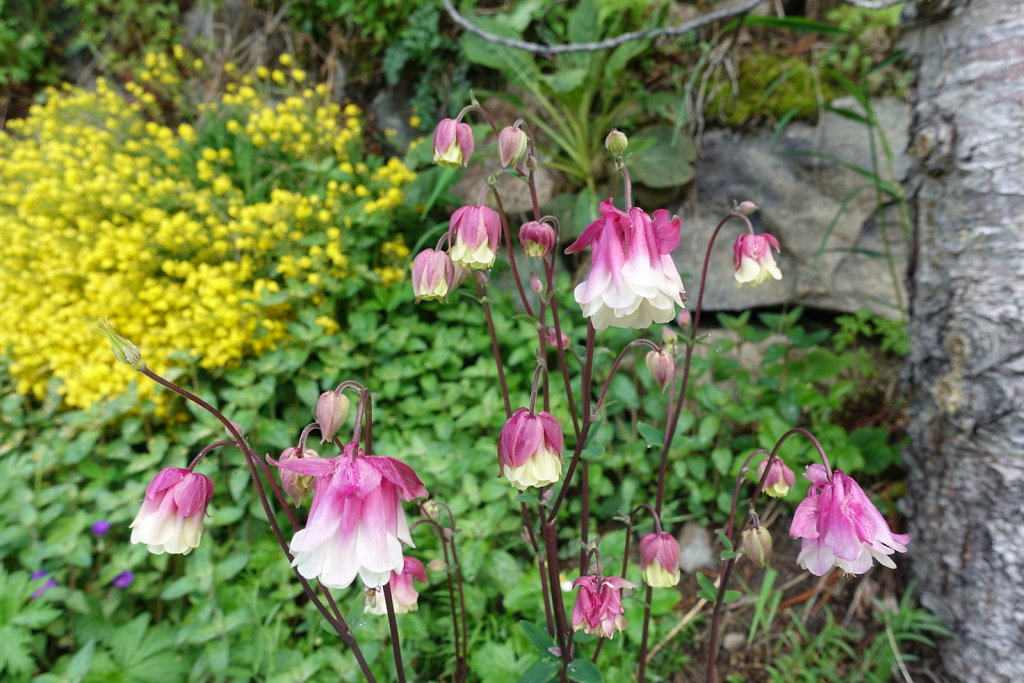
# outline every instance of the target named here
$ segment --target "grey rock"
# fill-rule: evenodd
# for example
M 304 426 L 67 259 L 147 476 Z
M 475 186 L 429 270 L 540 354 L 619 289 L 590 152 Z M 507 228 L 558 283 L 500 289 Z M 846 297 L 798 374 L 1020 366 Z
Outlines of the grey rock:
M 688 522 L 684 526 L 678 539 L 680 547 L 680 568 L 687 573 L 693 573 L 699 570 L 715 566 L 716 562 L 712 551 L 711 536 L 707 529 L 694 522 Z
M 675 255 L 691 299 L 695 299 L 706 245 L 716 222 L 736 201 L 751 200 L 761 208 L 750 218 L 756 231 L 774 234 L 783 246 L 778 259 L 784 278 L 755 287 L 737 287 L 732 275 L 731 245 L 743 228 L 738 219 L 722 230 L 713 251 L 704 306 L 710 310 L 738 310 L 754 306 L 801 304 L 849 313 L 865 307 L 882 316 L 899 317 L 898 302 L 904 302 L 907 246 L 898 205 L 878 198 L 873 182 L 852 167 L 871 172 L 873 159 L 867 126 L 833 112 L 825 112 L 818 125 L 790 124 L 776 140 L 771 130 L 748 136 L 726 131 L 709 132 L 704 138 L 693 196 L 674 211 L 683 217 L 683 246 Z M 907 105 L 892 99 L 872 103 L 880 130 L 884 132 L 895 159 L 890 166 L 877 140 L 875 156 L 879 175 L 885 182 L 900 183 L 911 163 L 905 153 L 910 119 Z M 839 99 L 832 106 L 864 115 L 855 100 Z M 884 254 L 891 254 L 897 281 Z

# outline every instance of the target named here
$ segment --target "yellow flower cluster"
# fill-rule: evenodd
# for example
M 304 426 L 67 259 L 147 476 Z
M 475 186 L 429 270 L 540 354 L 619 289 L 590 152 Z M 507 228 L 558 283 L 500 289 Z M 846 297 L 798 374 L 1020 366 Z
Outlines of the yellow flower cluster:
M 317 303 L 343 279 L 375 273 L 386 284 L 400 278 L 408 250 L 401 241 L 368 240 L 371 229 L 403 200 L 402 188 L 414 175 L 396 158 L 385 163 L 363 160 L 361 110 L 327 103 L 322 85 L 268 104 L 259 90 L 280 80 L 271 75 L 269 82 L 236 83 L 218 102 L 207 104 L 197 122 L 170 127 L 147 119 L 149 90 L 137 82 L 126 87 L 129 99 L 101 80 L 93 93 L 67 86 L 49 91 L 45 102 L 0 133 L 0 221 L 4 226 L 4 247 L 0 251 L 0 354 L 6 354 L 19 392 L 44 397 L 49 377 L 59 377 L 66 404 L 80 408 L 121 393 L 136 374 L 118 363 L 91 327 L 97 318 L 108 318 L 141 349 L 145 361 L 159 373 L 191 359 L 203 368 L 226 368 L 272 347 L 286 336 L 286 322 L 294 317 L 295 291 Z M 170 57 L 160 54 L 146 60 L 146 81 L 176 86 Z M 299 88 L 306 75 L 292 68 L 290 88 Z M 330 316 L 316 319 L 328 333 L 338 328 Z M 139 383 L 140 396 L 152 395 L 152 382 Z

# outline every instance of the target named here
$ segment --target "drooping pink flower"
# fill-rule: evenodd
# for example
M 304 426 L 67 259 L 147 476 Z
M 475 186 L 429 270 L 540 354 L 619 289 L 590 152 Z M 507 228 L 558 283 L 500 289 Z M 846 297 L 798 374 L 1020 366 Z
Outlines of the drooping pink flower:
M 392 572 L 390 583 L 394 610 L 396 614 L 406 613 L 418 610 L 418 593 L 413 584 L 414 579 L 421 583 L 427 583 L 427 576 L 425 568 L 421 561 L 413 557 L 405 556 L 402 572 Z M 381 591 L 371 589 L 367 591 L 364 603 L 364 612 L 368 614 L 382 615 L 386 613 L 386 601 Z
M 621 588 L 636 587 L 636 584 L 620 577 L 602 577 L 592 574 L 582 576 L 576 579 L 573 584 L 579 591 L 572 613 L 572 626 L 574 630 L 582 630 L 586 633 L 601 637 L 612 638 L 616 631 L 623 631 L 626 625 L 621 599 Z
M 905 552 L 910 534 L 893 534 L 885 519 L 855 481 L 839 470 L 832 471 L 830 479 L 827 469 L 820 463 L 808 467 L 804 476 L 812 482 L 807 497 L 798 506 L 789 532 L 791 537 L 804 539 L 797 560 L 801 567 L 818 576 L 823 575 L 834 566 L 849 574 L 861 574 L 871 568 L 874 559 L 886 567 L 895 568 L 895 564 L 889 556 L 896 552 Z
M 414 259 L 412 265 L 412 284 L 416 302 L 423 300 L 444 300 L 452 288 L 454 277 L 454 266 L 448 254 L 442 250 L 424 249 Z
M 214 488 L 213 481 L 204 475 L 176 467 L 169 467 L 162 470 L 148 485 L 140 511 L 129 527 L 133 529 L 130 542 L 146 544 L 150 553 L 188 554 L 199 544 L 203 530 L 203 522 Z
M 433 141 L 434 163 L 438 165 L 449 167 L 458 167 L 466 165 L 473 152 L 474 142 L 472 131 L 469 125 L 461 122 L 457 123 L 452 119 L 446 117 L 438 123 L 435 129 Z
M 772 497 L 785 497 L 796 480 L 793 471 L 777 456 L 773 460 L 763 484 L 763 492 Z M 758 482 L 764 474 L 769 458 L 766 458 L 759 463 L 757 470 L 757 476 Z
M 302 475 L 297 472 L 280 467 L 279 475 L 283 489 L 296 507 L 301 506 L 313 484 L 313 476 Z M 303 458 L 320 458 L 319 453 L 309 448 L 300 451 L 299 447 L 290 447 L 283 450 L 278 462 L 287 462 Z
M 500 217 L 495 210 L 485 206 L 464 206 L 455 211 L 450 220 L 449 236 L 451 245 L 450 256 L 454 264 L 459 265 L 471 270 L 483 270 L 491 267 L 494 263 L 501 233 Z
M 595 328 L 619 327 L 643 329 L 654 323 L 667 323 L 675 317 L 677 305 L 681 306 L 684 300 L 684 289 L 677 269 L 670 254 L 678 244 L 681 225 L 678 217 L 670 219 L 667 210 L 654 211 L 653 218 L 640 208 L 634 208 L 627 213 L 615 208 L 609 199 L 600 204 L 601 217 L 589 225 L 575 242 L 566 249 L 566 253 L 575 253 L 593 244 L 593 259 L 588 279 L 577 286 L 573 294 L 582 308 L 584 317 L 590 318 Z
M 735 278 L 738 284 L 745 284 L 758 285 L 771 278 L 780 280 L 782 275 L 774 259 L 772 252 L 772 247 L 779 251 L 780 247 L 778 240 L 773 236 L 767 233 L 757 234 L 744 233 L 739 236 L 734 245 L 734 258 Z
M 646 534 L 641 538 L 639 546 L 641 561 L 642 578 L 646 584 L 652 587 L 671 587 L 677 585 L 681 577 L 680 566 L 680 547 L 675 538 L 668 532 Z
M 563 434 L 556 418 L 548 412 L 532 413 L 526 408 L 519 408 L 508 420 L 501 430 L 498 442 L 498 458 L 501 472 L 520 492 L 529 487 L 542 487 L 558 481 L 562 466 Z
M 305 458 L 275 463 L 280 468 L 315 477 L 313 500 L 305 528 L 295 533 L 290 545 L 294 558 L 293 565 L 304 578 L 316 578 L 326 587 L 345 588 L 359 575 L 367 587 L 380 587 L 388 582 L 392 573 L 403 569 L 402 543 L 413 546 L 401 502 L 428 495 L 423 484 L 410 467 L 395 458 L 364 455 L 354 441 L 345 446 L 342 455 L 332 458 Z
M 545 258 L 554 246 L 556 239 L 555 231 L 549 224 L 536 221 L 528 221 L 521 226 L 519 232 L 519 241 L 528 257 Z

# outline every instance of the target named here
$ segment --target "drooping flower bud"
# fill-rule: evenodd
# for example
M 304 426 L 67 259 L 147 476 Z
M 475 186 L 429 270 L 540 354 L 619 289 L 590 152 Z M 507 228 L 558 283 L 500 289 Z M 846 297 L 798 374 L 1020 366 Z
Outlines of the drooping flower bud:
M 453 263 L 471 270 L 483 270 L 491 267 L 494 263 L 501 233 L 500 217 L 495 210 L 485 206 L 465 206 L 456 210 L 451 217 L 450 224 L 451 243 L 450 256 Z
M 675 359 L 664 349 L 660 349 L 656 351 L 652 350 L 646 356 L 646 364 L 649 371 L 664 391 L 670 386 L 674 378 L 675 370 Z
M 753 561 L 757 564 L 763 567 L 768 567 L 770 562 L 773 547 L 770 533 L 763 527 L 757 527 L 751 526 L 742 532 L 741 537 L 741 547 L 744 553 Z
M 279 474 L 283 489 L 296 507 L 300 506 L 314 483 L 314 477 L 279 467 Z M 318 453 L 310 449 L 300 450 L 296 447 L 290 447 L 283 451 L 278 462 L 283 463 L 302 458 L 319 458 Z
M 758 211 L 759 207 L 751 201 L 747 200 L 742 202 L 735 208 L 735 212 L 739 214 L 746 215 L 750 215 L 757 211 Z
M 544 330 L 544 338 L 547 345 L 553 348 L 567 349 L 569 347 L 570 341 L 568 337 L 565 333 L 558 333 L 553 326 L 547 326 Z
M 642 577 L 645 583 L 652 587 L 671 587 L 677 585 L 681 577 L 680 566 L 680 548 L 675 538 L 668 532 L 646 534 L 640 539 L 639 549 L 641 560 Z
M 531 272 L 530 281 L 530 286 L 531 290 L 538 294 L 542 294 L 544 287 L 542 282 L 539 277 L 535 274 Z
M 614 128 L 606 137 L 605 144 L 606 149 L 614 155 L 619 156 L 624 154 L 628 146 L 628 139 L 626 135 Z
M 785 497 L 796 479 L 793 472 L 780 458 L 776 457 L 768 469 L 768 476 L 764 479 L 763 492 L 772 497 Z M 764 474 L 769 458 L 766 458 L 759 463 L 757 471 L 757 477 L 759 481 Z
M 744 233 L 738 237 L 734 245 L 734 258 L 735 278 L 738 284 L 745 284 L 758 285 L 770 279 L 780 280 L 782 275 L 774 259 L 772 252 L 772 247 L 779 251 L 779 242 L 775 237 L 767 233 L 757 234 Z
M 414 259 L 412 265 L 412 284 L 416 302 L 423 300 L 442 300 L 446 298 L 454 278 L 454 265 L 446 252 L 432 249 L 424 249 Z
M 421 561 L 413 557 L 405 556 L 402 572 L 392 571 L 389 583 L 391 588 L 393 605 L 395 614 L 402 614 L 418 610 L 418 593 L 413 584 L 413 578 L 422 583 L 427 583 L 427 576 L 425 568 Z M 363 609 L 366 614 L 382 615 L 386 613 L 386 601 L 382 590 L 371 588 L 367 591 Z
M 498 142 L 500 162 L 503 168 L 514 166 L 524 159 L 529 146 L 529 141 L 527 135 L 523 130 L 511 126 L 507 126 L 500 131 L 498 135 Z
M 111 349 L 118 361 L 130 366 L 137 371 L 146 370 L 146 365 L 141 356 L 141 352 L 132 342 L 118 334 L 107 320 L 100 320 L 95 329 L 106 338 L 111 345 Z
M 346 420 L 350 404 L 349 400 L 344 394 L 331 390 L 322 393 L 318 400 L 316 408 L 316 419 L 322 435 L 321 444 L 330 441 L 335 435 L 338 429 Z
M 526 408 L 519 408 L 502 428 L 498 442 L 498 456 L 500 472 L 521 492 L 530 486 L 539 488 L 558 481 L 562 467 L 563 435 L 556 418 L 548 412 L 532 413 Z
M 142 507 L 131 525 L 131 542 L 146 544 L 150 553 L 186 554 L 199 545 L 203 530 L 203 520 L 213 493 L 214 484 L 207 476 L 176 467 L 169 467 L 162 470 L 147 487 Z
M 692 317 L 688 309 L 683 308 L 677 317 L 676 322 L 681 328 L 685 328 L 690 326 L 692 319 Z
M 555 231 L 549 224 L 536 221 L 530 221 L 522 225 L 519 232 L 519 241 L 528 257 L 545 258 L 554 246 L 556 239 Z
M 469 125 L 464 123 L 456 123 L 453 119 L 447 118 L 441 120 L 436 126 L 433 139 L 434 163 L 442 166 L 455 168 L 466 165 L 473 152 L 474 142 L 472 131 Z

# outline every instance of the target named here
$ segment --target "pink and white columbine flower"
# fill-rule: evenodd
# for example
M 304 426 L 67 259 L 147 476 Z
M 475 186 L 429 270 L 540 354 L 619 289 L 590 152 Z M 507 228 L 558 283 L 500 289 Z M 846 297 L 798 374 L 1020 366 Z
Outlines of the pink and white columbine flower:
M 486 206 L 464 206 L 455 211 L 450 220 L 449 236 L 450 242 L 450 256 L 453 263 L 471 270 L 483 270 L 491 267 L 494 263 L 501 233 L 501 225 L 500 218 L 496 211 Z
M 461 122 L 457 123 L 452 119 L 448 118 L 441 120 L 436 126 L 433 139 L 434 163 L 438 165 L 455 168 L 466 165 L 473 152 L 474 142 L 472 131 L 469 125 Z
M 405 556 L 402 572 L 392 572 L 390 583 L 394 610 L 397 615 L 418 610 L 418 593 L 413 584 L 413 578 L 422 583 L 427 583 L 427 576 L 425 568 L 421 561 L 413 557 Z M 382 615 L 386 613 L 386 601 L 382 593 L 375 589 L 369 589 L 364 600 L 364 612 L 368 614 Z
M 521 492 L 529 487 L 542 487 L 558 481 L 562 467 L 563 435 L 556 418 L 548 412 L 532 413 L 526 408 L 519 408 L 502 428 L 498 442 L 498 456 L 501 473 Z
M 832 471 L 830 479 L 827 469 L 820 463 L 808 467 L 804 476 L 812 482 L 807 497 L 798 506 L 789 532 L 791 537 L 804 539 L 796 562 L 816 576 L 822 576 L 835 565 L 848 574 L 861 574 L 871 568 L 874 559 L 886 567 L 895 568 L 895 564 L 889 556 L 896 552 L 905 552 L 911 535 L 892 533 L 885 519 L 855 481 L 839 470 Z
M 199 545 L 203 530 L 203 521 L 213 493 L 213 482 L 207 476 L 176 467 L 168 467 L 159 472 L 147 487 L 142 507 L 131 525 L 131 542 L 146 544 L 150 553 L 188 554 Z
M 785 497 L 796 480 L 793 472 L 780 458 L 776 457 L 772 461 L 768 474 L 763 483 L 763 492 L 772 497 Z M 758 482 L 764 474 L 769 458 L 766 458 L 759 463 L 757 470 Z
M 601 577 L 597 575 L 584 575 L 574 581 L 573 586 L 579 589 L 577 599 L 572 611 L 572 626 L 574 630 L 582 630 L 586 633 L 601 637 L 612 638 L 616 631 L 623 631 L 627 623 L 623 615 L 624 611 L 621 602 L 621 588 L 636 587 L 636 584 L 620 577 Z
M 424 249 L 414 259 L 412 265 L 412 284 L 416 302 L 423 300 L 445 300 L 455 279 L 454 266 L 448 254 L 442 250 Z
M 644 329 L 653 323 L 667 323 L 676 316 L 676 307 L 684 302 L 684 288 L 674 262 L 670 254 L 678 244 L 681 225 L 678 217 L 670 219 L 667 210 L 654 211 L 653 218 L 640 208 L 633 208 L 628 213 L 615 208 L 609 198 L 600 204 L 601 217 L 589 225 L 575 242 L 566 249 L 566 253 L 575 253 L 593 244 L 593 261 L 588 279 L 577 286 L 574 295 L 585 317 L 589 318 L 597 330 L 613 327 Z
M 677 585 L 681 577 L 680 566 L 680 548 L 675 538 L 668 532 L 646 534 L 641 538 L 639 546 L 641 561 L 642 578 L 646 584 L 652 587 L 671 587 Z
M 344 588 L 350 585 L 358 574 L 368 588 L 387 584 L 393 572 L 401 572 L 404 566 L 401 543 L 414 547 L 401 502 L 428 495 L 423 484 L 410 467 L 395 458 L 364 455 L 354 441 L 345 446 L 342 455 L 332 458 L 305 458 L 273 463 L 280 468 L 315 477 L 313 500 L 305 528 L 295 533 L 290 545 L 294 558 L 293 565 L 304 578 L 317 578 L 322 585 L 333 588 Z
M 767 233 L 757 234 L 744 233 L 738 237 L 734 245 L 734 259 L 735 277 L 738 284 L 745 284 L 758 285 L 770 279 L 780 280 L 782 275 L 774 259 L 772 252 L 772 246 L 778 251 L 780 247 L 778 240 L 773 236 Z

